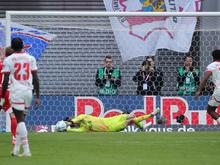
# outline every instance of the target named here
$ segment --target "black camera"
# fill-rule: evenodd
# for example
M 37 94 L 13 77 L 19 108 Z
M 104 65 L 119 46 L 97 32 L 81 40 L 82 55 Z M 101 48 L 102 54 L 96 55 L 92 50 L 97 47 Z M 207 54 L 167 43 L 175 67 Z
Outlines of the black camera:
M 113 70 L 111 69 L 107 71 L 107 75 L 108 79 L 111 79 L 112 77 Z
M 184 122 L 185 116 L 184 115 L 180 115 L 176 117 L 176 119 L 177 123 L 183 124 L 182 123 Z
M 111 79 L 112 77 L 111 73 L 110 73 L 107 75 L 108 79 Z

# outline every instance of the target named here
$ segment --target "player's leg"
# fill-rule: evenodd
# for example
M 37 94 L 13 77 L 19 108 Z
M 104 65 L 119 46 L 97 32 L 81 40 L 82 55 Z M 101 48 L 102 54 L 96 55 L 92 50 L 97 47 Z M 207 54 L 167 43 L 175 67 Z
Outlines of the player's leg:
M 6 112 L 7 111 L 9 113 L 11 122 L 11 127 L 12 141 L 13 146 L 15 143 L 16 136 L 16 132 L 17 122 L 14 114 L 13 113 L 10 102 L 9 97 L 9 91 L 7 90 L 6 92 L 4 105 L 3 106 L 4 111 Z
M 16 135 L 16 142 L 13 151 L 13 155 L 16 156 L 31 156 L 31 154 L 28 141 L 28 134 L 25 122 L 25 115 L 24 113 L 26 105 L 26 101 L 28 100 L 29 102 L 28 104 L 30 105 L 32 97 L 32 93 L 27 91 L 11 93 L 10 99 L 11 101 L 11 105 L 13 108 L 13 113 L 15 114 L 17 122 Z M 19 154 L 20 148 L 20 144 L 21 146 L 22 144 L 24 153 L 23 154 Z
M 6 110 L 4 108 L 4 111 L 6 112 L 6 116 L 8 112 L 9 115 L 10 117 L 11 129 L 12 139 L 12 143 L 14 146 L 16 139 L 16 133 L 17 121 L 15 116 L 12 111 L 12 108 L 11 107 Z
M 132 121 L 139 129 L 143 130 L 144 129 L 144 125 L 143 127 L 140 122 L 144 121 L 145 120 L 154 116 L 160 112 L 160 109 L 157 108 L 156 110 L 149 114 L 140 116 L 139 117 L 135 117 Z M 145 125 L 148 126 L 148 125 L 149 124 Z
M 16 142 L 13 150 L 13 154 L 16 156 L 31 156 L 31 154 L 29 146 L 28 138 L 28 134 L 25 122 L 25 118 L 24 111 L 16 110 L 18 109 L 13 108 L 13 113 L 15 114 L 16 118 L 18 125 L 17 123 L 16 134 Z M 20 149 L 20 145 L 24 146 L 23 147 L 24 154 L 23 152 L 23 154 L 19 154 Z
M 218 125 L 220 125 L 220 117 L 218 113 L 216 111 L 217 108 L 220 104 L 220 100 L 219 91 L 217 91 L 215 90 L 213 95 L 211 96 L 209 101 L 208 104 L 207 108 L 207 112 L 213 119 L 217 121 Z
M 17 121 L 15 116 L 13 112 L 12 112 L 9 114 L 10 116 L 11 123 L 11 127 L 12 141 L 13 146 L 14 145 L 16 141 L 16 135 Z M 10 107 L 11 111 L 12 111 L 12 107 L 11 109 Z
M 215 112 L 217 108 L 218 107 L 208 105 L 207 109 L 207 113 L 215 120 L 217 121 L 218 125 L 220 125 L 220 117 L 218 113 L 216 112 Z
M 20 148 L 22 141 L 21 142 L 21 137 L 24 136 L 25 132 L 24 117 L 23 111 L 15 110 L 17 109 L 13 108 L 13 112 L 16 118 L 18 125 L 17 123 L 16 134 L 16 140 L 12 153 L 13 156 L 19 156 Z
M 108 131 L 111 132 L 117 132 L 121 131 L 127 127 L 129 122 L 133 120 L 134 119 L 134 115 L 128 114 L 120 114 L 122 115 L 118 115 L 113 117 L 108 118 L 108 122 L 105 123 L 108 123 L 108 129 L 109 127 Z
M 23 156 L 30 157 L 31 155 L 30 149 L 29 147 L 28 134 L 25 122 L 24 123 L 23 131 L 24 131 L 22 135 L 24 135 L 21 138 L 21 140 L 23 147 L 24 152 L 20 155 Z M 23 110 L 24 120 L 28 112 L 28 110 L 31 104 L 32 100 L 32 91 L 30 90 L 31 91 L 27 91 L 23 94 L 24 102 L 24 112 Z
M 127 127 L 130 123 L 134 123 L 136 121 L 134 121 L 135 119 L 135 115 L 131 114 L 120 114 L 122 115 L 115 116 L 111 118 L 111 124 L 109 124 L 110 131 L 115 132 L 121 131 Z M 136 123 L 138 124 L 135 123 L 139 128 L 139 122 Z M 141 120 L 147 119 L 146 118 L 146 114 L 145 116 L 144 114 L 145 118 Z
M 160 112 L 160 109 L 156 109 L 156 110 L 149 114 L 140 116 L 138 117 L 136 117 L 132 120 L 136 123 L 138 123 L 147 119 L 154 116 Z

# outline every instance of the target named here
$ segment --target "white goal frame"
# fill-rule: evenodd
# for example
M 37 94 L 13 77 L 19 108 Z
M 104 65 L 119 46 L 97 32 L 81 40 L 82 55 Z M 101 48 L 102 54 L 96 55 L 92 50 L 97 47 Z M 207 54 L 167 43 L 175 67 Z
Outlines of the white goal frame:
M 20 16 L 23 15 L 44 16 L 90 16 L 104 16 L 108 17 L 125 16 L 136 16 L 140 17 L 153 16 L 159 17 L 163 16 L 172 17 L 201 17 L 199 16 L 206 17 L 218 17 L 220 16 L 220 12 L 116 12 L 96 11 L 97 12 L 90 11 L 6 11 L 6 46 L 9 46 L 11 41 L 10 35 L 11 37 L 11 30 L 10 32 L 11 26 L 10 28 L 11 17 L 14 15 Z

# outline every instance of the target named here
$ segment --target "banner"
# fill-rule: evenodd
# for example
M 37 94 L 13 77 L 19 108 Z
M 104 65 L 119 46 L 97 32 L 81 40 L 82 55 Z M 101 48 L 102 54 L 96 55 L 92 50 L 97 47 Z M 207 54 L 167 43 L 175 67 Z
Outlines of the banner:
M 56 37 L 56 35 L 48 33 L 44 31 L 30 27 L 21 25 L 17 23 L 11 22 L 11 39 L 16 38 L 14 37 L 19 37 L 23 40 L 24 44 L 24 48 L 26 52 L 33 56 L 38 60 L 41 56 L 44 51 L 48 45 L 49 41 L 50 41 Z M 5 33 L 5 21 L 4 19 L 0 19 L 0 53 L 6 45 L 5 40 L 6 42 Z
M 110 17 L 111 24 L 119 50 L 120 50 L 123 62 L 135 57 L 142 56 L 151 56 L 155 55 L 157 49 L 161 49 L 163 48 L 168 49 L 179 52 L 188 52 L 190 48 L 193 34 L 196 24 L 198 18 L 192 17 Z M 127 11 L 140 12 L 193 12 L 197 10 L 196 4 L 195 0 L 103 0 L 107 11 L 112 11 L 123 12 Z
M 54 126 L 58 121 L 63 119 L 68 116 L 76 116 L 82 114 L 88 114 L 99 117 L 109 117 L 120 114 L 126 111 L 137 116 L 142 115 L 149 114 L 158 107 L 161 109 L 161 115 L 166 118 L 166 123 L 163 125 L 158 125 L 156 121 L 156 117 L 148 119 L 143 122 L 152 122 L 152 125 L 146 129 L 146 132 L 176 132 L 211 131 L 220 131 L 220 128 L 214 120 L 208 115 L 206 110 L 209 96 L 202 96 L 197 100 L 192 96 L 177 97 L 155 96 L 102 96 L 96 97 L 86 96 L 82 97 L 68 96 L 43 96 L 41 98 L 42 104 L 37 110 L 33 107 L 31 108 L 26 117 L 27 126 L 29 130 L 33 130 L 39 132 L 54 131 Z M 123 131 L 131 132 L 135 132 L 140 131 L 133 124 L 127 128 Z M 176 117 L 183 114 L 185 118 L 182 124 L 178 123 Z M 220 107 L 215 111 L 220 114 Z
M 176 118 L 179 115 L 185 115 L 185 120 L 183 125 L 216 125 L 216 122 L 207 114 L 206 110 L 209 98 L 209 96 L 201 96 L 199 100 L 197 100 L 192 96 L 177 97 L 155 96 L 106 96 L 92 97 L 86 96 L 82 97 L 68 96 L 45 96 L 41 98 L 42 104 L 37 111 L 34 108 L 30 110 L 30 115 L 27 115 L 27 122 L 32 125 L 37 123 L 40 125 L 44 125 L 44 123 L 50 124 L 54 124 L 58 121 L 68 116 L 77 116 L 81 114 L 88 114 L 99 117 L 108 117 L 120 114 L 126 111 L 137 116 L 142 115 L 148 114 L 155 110 L 158 106 L 161 110 L 161 115 L 166 118 L 166 125 L 174 125 L 178 124 Z M 149 122 L 156 124 L 155 118 L 151 118 L 153 119 L 148 119 Z M 220 106 L 216 112 L 220 113 Z

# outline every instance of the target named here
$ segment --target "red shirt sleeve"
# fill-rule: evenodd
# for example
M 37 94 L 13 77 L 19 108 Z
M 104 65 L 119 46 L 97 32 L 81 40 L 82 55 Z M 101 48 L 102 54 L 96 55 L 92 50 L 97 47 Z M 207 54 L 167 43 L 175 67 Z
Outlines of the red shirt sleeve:
M 1 71 L 2 71 L 3 66 L 3 62 L 1 61 L 0 61 L 0 85 L 2 83 L 2 79 L 3 75 Z

